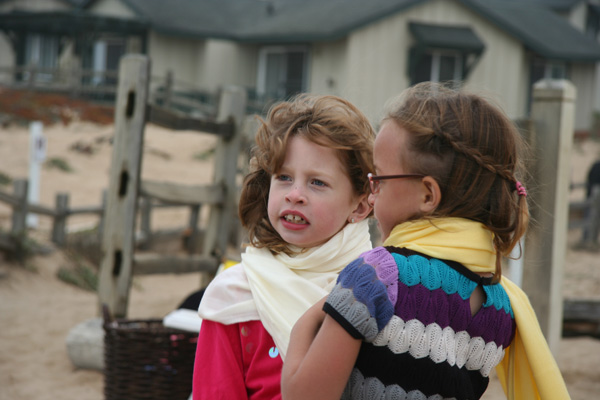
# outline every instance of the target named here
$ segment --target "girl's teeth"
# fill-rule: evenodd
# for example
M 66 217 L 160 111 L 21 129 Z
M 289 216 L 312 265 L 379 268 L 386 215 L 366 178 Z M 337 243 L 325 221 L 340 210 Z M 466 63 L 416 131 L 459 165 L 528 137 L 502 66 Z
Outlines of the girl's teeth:
M 285 217 L 286 221 L 296 223 L 305 223 L 305 222 L 300 216 L 296 215 L 285 215 Z

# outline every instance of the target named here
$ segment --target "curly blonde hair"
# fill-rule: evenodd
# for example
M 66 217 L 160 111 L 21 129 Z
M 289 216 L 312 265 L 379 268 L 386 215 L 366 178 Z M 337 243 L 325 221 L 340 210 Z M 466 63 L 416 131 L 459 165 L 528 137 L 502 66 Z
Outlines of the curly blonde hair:
M 261 124 L 256 135 L 256 145 L 252 148 L 251 171 L 244 179 L 239 205 L 239 215 L 243 226 L 247 228 L 250 242 L 255 247 L 266 247 L 274 253 L 284 252 L 288 254 L 292 253 L 289 246 L 276 231 L 269 221 L 267 207 L 271 177 L 279 171 L 285 161 L 287 144 L 291 137 L 299 136 L 316 144 L 335 149 L 356 194 L 360 195 L 369 193 L 367 174 L 373 170 L 372 148 L 375 135 L 374 129 L 364 114 L 348 101 L 332 95 L 317 95 L 301 94 L 288 101 L 280 102 L 271 108 L 265 120 L 261 120 Z

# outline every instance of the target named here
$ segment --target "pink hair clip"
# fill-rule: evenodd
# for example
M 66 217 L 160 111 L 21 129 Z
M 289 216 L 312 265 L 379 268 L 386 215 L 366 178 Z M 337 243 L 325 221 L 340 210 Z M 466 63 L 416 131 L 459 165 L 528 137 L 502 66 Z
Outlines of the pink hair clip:
M 527 196 L 527 192 L 526 188 L 522 185 L 520 181 L 516 181 L 516 189 L 519 196 Z

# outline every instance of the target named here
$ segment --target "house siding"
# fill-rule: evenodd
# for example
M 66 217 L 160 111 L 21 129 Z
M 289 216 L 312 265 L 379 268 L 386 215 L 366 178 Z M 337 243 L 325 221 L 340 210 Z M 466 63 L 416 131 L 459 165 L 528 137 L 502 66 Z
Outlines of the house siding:
M 526 53 L 521 43 L 456 1 L 450 0 L 434 0 L 411 8 L 353 32 L 348 37 L 347 53 L 343 66 L 330 62 L 327 67 L 325 62 L 312 64 L 315 69 L 311 73 L 316 77 L 331 76 L 340 82 L 337 90 L 340 95 L 347 98 L 363 110 L 375 124 L 379 121 L 386 101 L 408 87 L 410 83 L 407 73 L 408 53 L 413 43 L 413 39 L 408 29 L 409 22 L 470 26 L 486 45 L 485 51 L 468 78 L 466 86 L 482 90 L 496 100 L 505 110 L 511 118 L 519 118 L 526 114 L 529 73 Z M 336 44 L 324 44 L 320 46 L 320 53 L 337 53 L 332 50 Z M 317 68 L 327 68 L 325 72 Z
M 148 54 L 151 60 L 151 73 L 155 84 L 161 82 L 160 79 L 165 78 L 168 72 L 172 72 L 175 81 L 184 83 L 190 85 L 197 83 L 200 66 L 204 65 L 202 56 L 205 52 L 205 41 L 201 41 L 176 37 L 166 36 L 152 31 L 149 36 Z
M 200 82 L 204 82 L 203 86 L 209 90 L 215 90 L 224 85 L 237 85 L 245 87 L 256 87 L 258 56 L 257 45 L 246 45 L 224 40 L 207 40 L 206 50 L 204 56 L 206 60 L 218 60 L 218 62 L 206 62 L 204 68 L 198 78 Z
M 172 71 L 175 80 L 187 86 L 195 86 L 204 90 L 214 91 L 225 85 L 237 85 L 247 87 L 254 87 L 256 82 L 257 48 L 252 45 L 244 45 L 222 40 L 205 40 L 184 38 L 151 32 L 150 36 L 148 53 L 152 61 L 152 75 L 156 78 L 165 77 L 168 71 Z
M 324 43 L 320 42 L 313 44 L 311 51 L 308 88 L 312 93 L 321 94 L 331 94 L 341 96 L 342 86 L 346 86 L 347 78 L 347 63 L 346 58 L 348 43 L 346 39 L 337 41 Z

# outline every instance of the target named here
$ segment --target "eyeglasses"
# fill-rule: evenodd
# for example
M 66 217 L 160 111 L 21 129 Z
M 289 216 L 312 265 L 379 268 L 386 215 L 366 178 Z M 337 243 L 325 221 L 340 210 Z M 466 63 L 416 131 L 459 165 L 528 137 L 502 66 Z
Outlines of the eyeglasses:
M 413 174 L 391 175 L 382 175 L 378 176 L 368 172 L 368 177 L 371 191 L 374 195 L 378 193 L 380 189 L 380 180 L 392 179 L 413 178 L 422 178 L 426 175 L 417 174 Z

